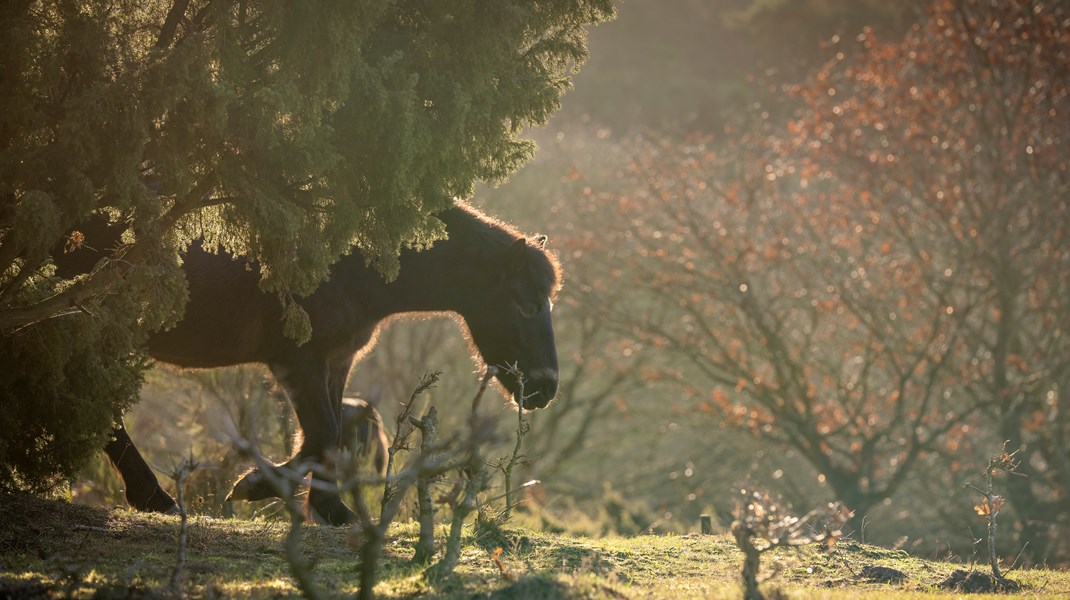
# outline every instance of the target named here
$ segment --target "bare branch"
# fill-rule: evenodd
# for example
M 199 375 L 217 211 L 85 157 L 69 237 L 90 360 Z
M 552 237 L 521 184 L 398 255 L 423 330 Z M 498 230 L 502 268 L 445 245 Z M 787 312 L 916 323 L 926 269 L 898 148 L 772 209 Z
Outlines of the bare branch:
M 432 560 L 434 552 L 434 522 L 435 510 L 430 487 L 431 477 L 421 476 L 417 482 L 419 534 L 412 563 L 417 564 L 426 564 Z M 428 461 L 434 451 L 434 446 L 438 428 L 438 415 L 437 410 L 433 405 L 422 419 L 413 423 L 421 432 L 421 455 Z

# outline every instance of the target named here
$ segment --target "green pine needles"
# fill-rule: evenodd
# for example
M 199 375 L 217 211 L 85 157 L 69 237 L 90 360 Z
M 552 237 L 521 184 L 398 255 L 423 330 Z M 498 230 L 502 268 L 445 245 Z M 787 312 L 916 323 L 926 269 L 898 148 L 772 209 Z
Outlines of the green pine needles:
M 304 1 L 262 0 L 15 0 L 0 7 L 0 219 L 0 476 L 7 487 L 38 487 L 75 468 L 79 457 L 99 447 L 111 421 L 134 397 L 145 364 L 136 351 L 145 333 L 177 321 L 186 297 L 178 252 L 195 238 L 259 261 L 264 290 L 278 295 L 286 310 L 286 332 L 300 342 L 310 335 L 307 317 L 293 299 L 312 292 L 340 254 L 358 250 L 387 277 L 397 276 L 399 248 L 427 246 L 445 232 L 433 213 L 472 193 L 476 181 L 502 181 L 534 153 L 533 143 L 519 137 L 525 128 L 545 122 L 556 109 L 573 72 L 586 56 L 586 26 L 612 17 L 611 0 Z M 80 242 L 67 234 L 96 213 L 128 227 L 123 247 L 74 280 L 55 277 L 49 255 Z

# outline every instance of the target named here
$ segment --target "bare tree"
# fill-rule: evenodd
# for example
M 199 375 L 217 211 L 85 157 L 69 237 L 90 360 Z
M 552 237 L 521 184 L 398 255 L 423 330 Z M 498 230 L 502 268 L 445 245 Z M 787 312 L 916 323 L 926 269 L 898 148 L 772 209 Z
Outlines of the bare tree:
M 925 273 L 914 269 L 909 250 L 880 224 L 880 215 L 855 210 L 826 183 L 801 184 L 800 174 L 781 162 L 762 136 L 745 136 L 725 153 L 714 153 L 701 139 L 679 145 L 676 140 L 635 141 L 633 147 L 631 188 L 625 202 L 612 192 L 603 198 L 627 239 L 606 241 L 629 249 L 622 259 L 634 276 L 634 290 L 626 304 L 617 296 L 600 304 L 602 322 L 675 359 L 658 365 L 658 377 L 676 382 L 702 411 L 717 414 L 756 436 L 799 451 L 840 500 L 860 516 L 897 491 L 922 456 L 934 450 L 971 411 L 954 409 L 955 360 L 963 350 L 956 326 L 971 312 L 968 306 L 950 312 L 944 293 L 922 293 Z
M 860 208 L 884 215 L 884 222 L 913 253 L 913 267 L 925 273 L 922 294 L 944 296 L 949 310 L 962 314 L 955 331 L 967 353 L 958 357 L 956 394 L 984 414 L 991 444 L 1006 440 L 1021 451 L 1021 470 L 1029 479 L 1011 479 L 1007 493 L 1016 512 L 1016 526 L 1022 538 L 1032 542 L 1033 559 L 1043 559 L 1049 546 L 1064 538 L 1070 506 L 1070 420 L 1066 400 L 1070 379 L 1070 311 L 1068 307 L 1070 250 L 1070 125 L 1063 116 L 1070 108 L 1070 43 L 1064 34 L 1070 10 L 1066 4 L 968 1 L 932 4 L 924 21 L 897 44 L 882 44 L 868 32 L 796 92 L 806 107 L 793 126 L 793 144 L 856 194 Z

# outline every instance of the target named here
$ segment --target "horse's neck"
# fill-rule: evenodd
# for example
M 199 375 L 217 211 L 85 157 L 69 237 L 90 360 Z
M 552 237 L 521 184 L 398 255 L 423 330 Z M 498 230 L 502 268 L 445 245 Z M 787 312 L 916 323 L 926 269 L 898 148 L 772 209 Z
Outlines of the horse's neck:
M 380 293 L 376 295 L 376 312 L 384 317 L 402 313 L 451 311 L 460 313 L 465 296 L 479 293 L 479 273 L 473 265 L 474 259 L 455 244 L 442 242 L 433 248 L 422 252 L 404 250 L 399 274 L 396 280 L 387 284 L 380 278 Z
M 448 311 L 462 313 L 466 304 L 473 296 L 489 292 L 488 288 L 494 280 L 493 268 L 487 265 L 486 255 L 500 252 L 504 255 L 514 239 L 511 234 L 459 206 L 439 214 L 451 236 L 425 251 L 403 250 L 399 275 L 394 282 L 381 284 L 382 300 L 381 311 L 388 311 L 384 316 L 405 312 Z

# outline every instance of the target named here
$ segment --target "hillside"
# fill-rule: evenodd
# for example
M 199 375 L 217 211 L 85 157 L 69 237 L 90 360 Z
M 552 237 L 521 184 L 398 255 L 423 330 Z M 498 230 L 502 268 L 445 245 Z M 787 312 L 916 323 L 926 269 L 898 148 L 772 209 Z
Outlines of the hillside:
M 588 539 L 511 529 L 468 539 L 456 574 L 434 586 L 424 581 L 419 570 L 407 566 L 416 534 L 412 527 L 400 526 L 387 546 L 376 595 L 385 598 L 458 598 L 480 596 L 499 598 L 738 598 L 737 569 L 741 557 L 727 537 L 694 535 Z M 178 518 L 88 507 L 21 496 L 0 496 L 0 598 L 96 597 L 103 598 L 147 598 L 167 596 L 176 554 Z M 962 565 L 925 560 L 897 551 L 845 541 L 830 554 L 809 550 L 770 557 L 766 563 L 778 566 L 764 590 L 780 587 L 792 598 L 962 598 L 961 592 L 939 590 L 938 584 Z M 199 518 L 190 520 L 185 594 L 196 598 L 229 597 L 271 598 L 298 596 L 280 547 L 286 526 L 277 523 Z M 358 560 L 346 541 L 346 529 L 310 526 L 306 529 L 305 546 L 320 583 L 334 596 L 357 592 Z M 1023 585 L 1022 598 L 1058 598 L 1070 593 L 1070 573 L 1031 569 L 1011 576 Z M 879 583 L 881 573 L 875 566 L 898 570 L 907 577 L 899 583 Z M 509 574 L 504 577 L 489 553 L 502 546 L 502 561 Z

